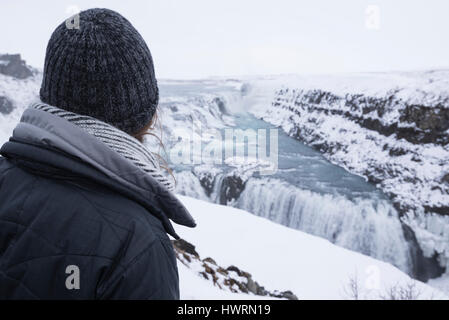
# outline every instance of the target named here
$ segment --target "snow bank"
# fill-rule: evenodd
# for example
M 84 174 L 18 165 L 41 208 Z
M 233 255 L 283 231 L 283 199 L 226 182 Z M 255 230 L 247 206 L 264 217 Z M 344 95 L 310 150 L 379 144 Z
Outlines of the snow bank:
M 206 280 L 195 273 L 195 271 L 190 269 L 178 261 L 178 268 L 180 280 L 180 298 L 184 300 L 236 300 L 265 299 L 269 300 L 274 298 L 253 295 L 251 294 L 233 293 L 229 291 L 219 289 L 218 287 L 211 285 L 211 282 Z
M 178 196 L 197 221 L 197 227 L 193 229 L 177 226 L 177 233 L 183 238 L 195 244 L 198 252 L 203 256 L 212 256 L 219 264 L 236 265 L 248 271 L 269 289 L 290 290 L 301 299 L 342 299 L 349 298 L 346 289 L 351 278 L 357 277 L 363 298 L 377 298 L 387 290 L 396 285 L 405 285 L 413 281 L 409 276 L 391 265 L 335 245 L 324 239 L 282 226 L 239 209 L 214 204 L 183 196 Z M 182 264 L 178 262 L 180 273 L 181 298 L 208 299 L 225 298 L 234 299 L 255 297 L 248 295 L 238 295 L 219 291 L 206 281 Z M 416 287 L 421 293 L 420 298 L 447 299 L 445 295 L 421 282 L 416 282 Z

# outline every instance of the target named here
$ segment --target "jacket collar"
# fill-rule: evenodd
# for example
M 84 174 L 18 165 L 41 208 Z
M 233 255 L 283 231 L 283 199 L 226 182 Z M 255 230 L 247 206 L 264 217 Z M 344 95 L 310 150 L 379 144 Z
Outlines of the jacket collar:
M 140 201 L 144 202 L 147 208 L 162 220 L 167 232 L 178 239 L 168 219 L 178 224 L 192 227 L 196 225 L 192 217 L 175 195 L 166 189 L 150 176 L 115 152 L 100 141 L 80 128 L 61 118 L 47 112 L 32 108 L 28 108 L 24 112 L 20 121 L 14 130 L 11 139 L 1 148 L 0 153 L 6 156 L 11 155 L 13 149 L 14 156 L 23 156 L 29 159 L 36 158 L 36 153 L 31 152 L 33 148 L 39 147 L 65 154 L 78 159 L 83 163 L 97 170 L 94 171 L 82 170 L 76 173 L 86 176 L 86 174 L 92 178 L 99 179 L 98 175 L 93 174 L 99 172 L 104 176 L 101 180 L 110 182 L 112 188 L 114 184 L 122 191 L 131 194 Z M 47 157 L 45 161 L 50 162 L 54 166 L 64 167 L 64 162 L 58 164 Z M 35 159 L 41 163 L 43 159 Z M 21 145 L 19 149 L 17 143 Z

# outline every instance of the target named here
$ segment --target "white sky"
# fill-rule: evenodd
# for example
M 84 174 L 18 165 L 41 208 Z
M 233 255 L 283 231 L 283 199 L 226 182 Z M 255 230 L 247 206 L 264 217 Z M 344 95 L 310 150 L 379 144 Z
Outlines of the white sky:
M 163 78 L 196 78 L 209 76 L 288 73 L 320 73 L 366 71 L 411 70 L 449 66 L 449 0 L 441 0 L 253 0 L 91 0 L 87 1 L 65 0 L 2 0 L 0 4 L 0 52 L 19 53 L 33 66 L 42 67 L 47 43 L 53 29 L 70 15 L 67 7 L 76 6 L 82 10 L 94 7 L 107 7 L 119 12 L 132 22 L 145 39 L 153 55 L 157 76 Z M 380 10 L 379 29 L 366 28 L 366 10 L 368 5 L 377 5 Z

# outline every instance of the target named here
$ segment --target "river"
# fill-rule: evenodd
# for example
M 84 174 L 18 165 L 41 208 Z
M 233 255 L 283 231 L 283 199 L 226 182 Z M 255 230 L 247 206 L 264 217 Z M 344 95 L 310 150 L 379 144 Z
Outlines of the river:
M 284 225 L 324 238 L 340 246 L 389 262 L 406 272 L 411 273 L 412 266 L 411 245 L 405 240 L 402 226 L 397 212 L 388 198 L 381 191 L 361 177 L 353 174 L 327 160 L 316 150 L 289 136 L 279 129 L 278 134 L 278 170 L 272 175 L 261 175 L 254 173 L 245 182 L 237 198 L 229 204 Z M 226 128 L 255 129 L 275 129 L 272 125 L 256 118 L 247 112 L 252 106 L 244 103 L 251 103 L 252 99 L 242 99 L 239 91 L 232 87 L 219 85 L 211 82 L 173 82 L 160 85 L 161 97 L 169 98 L 170 104 L 178 99 L 191 99 L 201 94 L 222 96 L 228 114 L 228 120 L 221 123 Z M 178 193 L 204 198 L 202 187 L 193 174 L 194 166 L 177 165 L 175 169 L 178 177 Z M 223 183 L 230 183 L 224 178 L 236 168 L 221 164 L 213 182 L 213 191 L 206 200 L 220 203 L 220 193 L 230 186 L 223 187 Z M 162 106 L 169 104 L 163 100 Z

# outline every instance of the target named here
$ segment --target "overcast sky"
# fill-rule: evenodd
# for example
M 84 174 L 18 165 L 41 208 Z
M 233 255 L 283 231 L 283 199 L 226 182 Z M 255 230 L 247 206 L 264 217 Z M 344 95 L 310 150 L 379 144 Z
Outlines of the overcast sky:
M 71 14 L 70 8 L 75 6 L 82 10 L 94 7 L 107 7 L 119 12 L 132 22 L 147 42 L 154 59 L 157 76 L 163 78 L 192 78 L 231 75 L 294 73 L 321 73 L 367 71 L 412 70 L 449 66 L 449 0 L 443 0 L 277 0 L 114 0 L 91 0 L 87 1 L 65 0 L 22 0 L 0 2 L 0 52 L 21 53 L 30 65 L 42 68 L 47 42 L 54 28 Z

